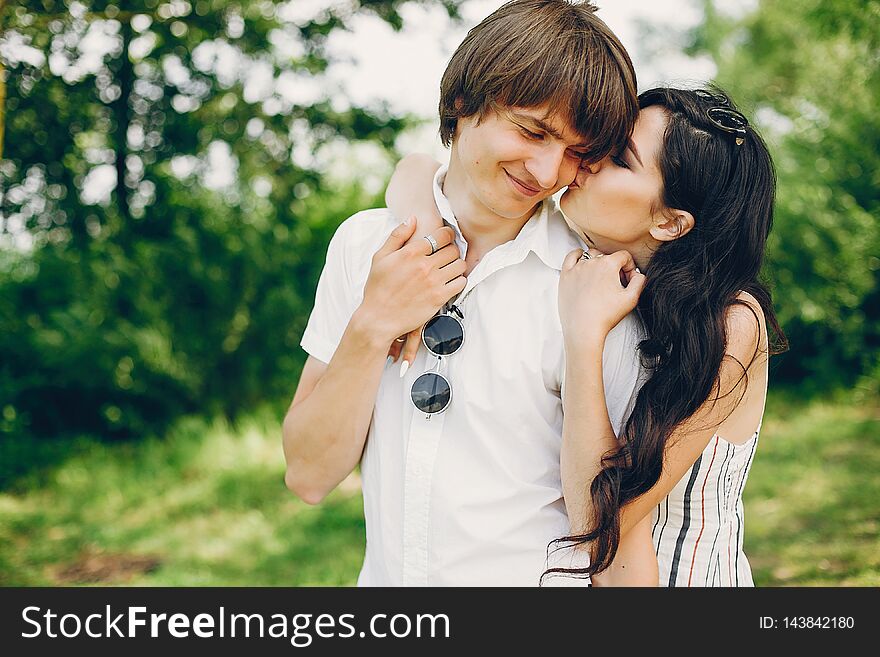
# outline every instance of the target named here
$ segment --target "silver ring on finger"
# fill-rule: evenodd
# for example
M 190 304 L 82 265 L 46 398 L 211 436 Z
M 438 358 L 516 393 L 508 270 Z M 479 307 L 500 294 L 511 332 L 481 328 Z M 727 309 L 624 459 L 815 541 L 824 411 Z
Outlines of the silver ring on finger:
M 593 256 L 591 256 L 587 250 L 584 250 L 581 257 L 580 256 L 580 260 L 585 260 L 583 261 L 589 260 L 593 258 Z
M 437 242 L 432 235 L 424 235 L 423 239 L 427 240 L 431 247 L 431 253 L 428 255 L 432 255 L 438 251 L 440 247 Z

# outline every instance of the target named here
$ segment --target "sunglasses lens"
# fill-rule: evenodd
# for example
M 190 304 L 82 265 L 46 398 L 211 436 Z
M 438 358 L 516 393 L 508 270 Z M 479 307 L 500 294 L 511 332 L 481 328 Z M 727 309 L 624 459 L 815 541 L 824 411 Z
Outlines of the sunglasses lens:
M 419 411 L 428 414 L 440 413 L 449 405 L 451 398 L 451 387 L 445 378 L 438 374 L 430 372 L 421 375 L 414 381 L 411 391 L 411 398 L 413 403 Z
M 437 315 L 427 322 L 423 330 L 423 338 L 425 345 L 430 352 L 437 356 L 447 356 L 457 352 L 463 342 L 463 328 L 460 322 L 454 317 L 450 315 Z

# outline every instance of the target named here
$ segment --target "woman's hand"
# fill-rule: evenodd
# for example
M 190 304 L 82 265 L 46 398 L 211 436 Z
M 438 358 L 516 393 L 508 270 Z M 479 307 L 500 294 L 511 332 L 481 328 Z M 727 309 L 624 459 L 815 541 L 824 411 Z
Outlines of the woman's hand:
M 601 344 L 609 332 L 628 314 L 635 308 L 646 281 L 645 276 L 637 269 L 630 253 L 626 251 L 619 251 L 607 256 L 592 248 L 588 253 L 592 257 L 587 260 L 582 259 L 583 250 L 578 249 L 568 254 L 563 264 L 558 293 L 560 320 L 567 345 L 590 341 Z
M 414 361 L 416 355 L 421 341 L 421 326 L 409 333 L 399 337 L 392 344 L 389 350 L 389 356 L 394 363 L 403 355 L 403 361 L 407 363 L 405 367 L 401 363 L 401 378 L 406 372 L 410 363 Z
M 421 344 L 421 325 L 407 334 L 400 336 L 391 344 L 388 354 L 394 363 L 401 359 L 400 375 L 402 379 L 415 357 Z M 432 213 L 428 213 L 421 218 L 411 215 L 410 221 L 415 222 L 417 227 L 407 243 L 417 242 L 422 239 L 421 234 L 428 234 L 439 229 L 445 225 L 436 210 Z
M 357 311 L 373 328 L 376 336 L 389 344 L 398 336 L 418 329 L 451 298 L 463 290 L 466 283 L 465 272 L 466 266 L 454 241 L 455 234 L 452 228 L 445 227 L 433 232 L 432 237 L 438 247 L 435 251 L 426 239 L 410 241 L 415 229 L 415 221 L 409 220 L 394 229 L 383 245 L 373 256 L 370 272 L 365 285 L 363 301 Z
M 444 225 L 435 202 L 433 192 L 433 179 L 440 164 L 433 157 L 423 154 L 412 154 L 404 157 L 396 166 L 385 195 L 387 207 L 398 217 L 411 217 L 418 225 L 409 242 L 419 241 L 422 236 L 432 233 Z M 421 341 L 421 326 L 408 333 L 398 337 L 391 345 L 388 356 L 395 362 L 402 357 L 400 376 L 404 375 L 409 366 L 414 360 Z

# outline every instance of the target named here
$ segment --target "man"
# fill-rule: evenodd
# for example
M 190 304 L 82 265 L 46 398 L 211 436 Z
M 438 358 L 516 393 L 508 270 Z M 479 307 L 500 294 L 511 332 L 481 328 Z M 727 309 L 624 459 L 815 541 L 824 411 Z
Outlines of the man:
M 345 221 L 333 237 L 302 346 L 310 355 L 284 423 L 287 486 L 308 503 L 317 503 L 361 462 L 368 545 L 358 585 L 536 585 L 546 566 L 547 543 L 569 532 L 560 479 L 564 350 L 556 305 L 558 276 L 565 255 L 580 245 L 546 199 L 573 180 L 581 164 L 600 160 L 625 144 L 637 114 L 634 71 L 624 48 L 588 4 L 551 0 L 513 0 L 474 27 L 453 56 L 441 83 L 441 138 L 451 149 L 450 165 L 435 177 L 434 198 L 447 225 L 425 239 L 413 239 L 415 222 L 400 224 L 387 209 L 364 211 Z M 424 324 L 440 310 L 459 335 L 452 337 L 458 350 L 438 357 L 421 348 L 408 372 L 390 366 L 385 357 L 394 339 Z M 636 374 L 634 365 L 605 384 L 634 390 Z M 624 409 L 611 409 L 612 420 L 619 424 Z

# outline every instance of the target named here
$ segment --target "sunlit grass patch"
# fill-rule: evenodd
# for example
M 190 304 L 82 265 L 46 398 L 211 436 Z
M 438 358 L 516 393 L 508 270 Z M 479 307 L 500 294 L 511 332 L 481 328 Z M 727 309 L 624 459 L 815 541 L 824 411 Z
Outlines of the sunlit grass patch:
M 279 422 L 273 418 L 256 417 L 234 429 L 223 422 L 208 423 L 190 418 L 179 423 L 163 440 L 151 439 L 139 443 L 105 444 L 94 441 L 80 448 L 61 465 L 30 479 L 30 488 L 19 486 L 0 495 L 0 584 L 9 585 L 93 584 L 176 585 L 263 585 L 354 584 L 363 552 L 363 523 L 360 497 L 349 485 L 336 492 L 320 507 L 309 507 L 295 498 L 284 486 Z
M 880 404 L 875 400 L 860 404 L 840 399 L 800 403 L 781 397 L 770 397 L 760 445 L 745 491 L 746 524 L 745 547 L 758 585 L 836 586 L 877 586 L 880 582 L 880 471 Z
M 163 438 L 111 445 L 84 438 L 52 449 L 67 456 L 48 467 L 17 467 L 24 475 L 0 495 L 0 585 L 286 585 L 354 585 L 364 554 L 364 522 L 357 476 L 353 475 L 320 505 L 310 508 L 284 487 L 279 419 L 267 414 L 258 414 L 233 428 L 223 421 L 182 420 Z M 880 586 L 880 410 L 878 401 L 856 403 L 846 400 L 801 402 L 774 395 L 769 401 L 760 444 L 745 493 L 746 518 L 745 547 L 758 585 L 830 586 Z

